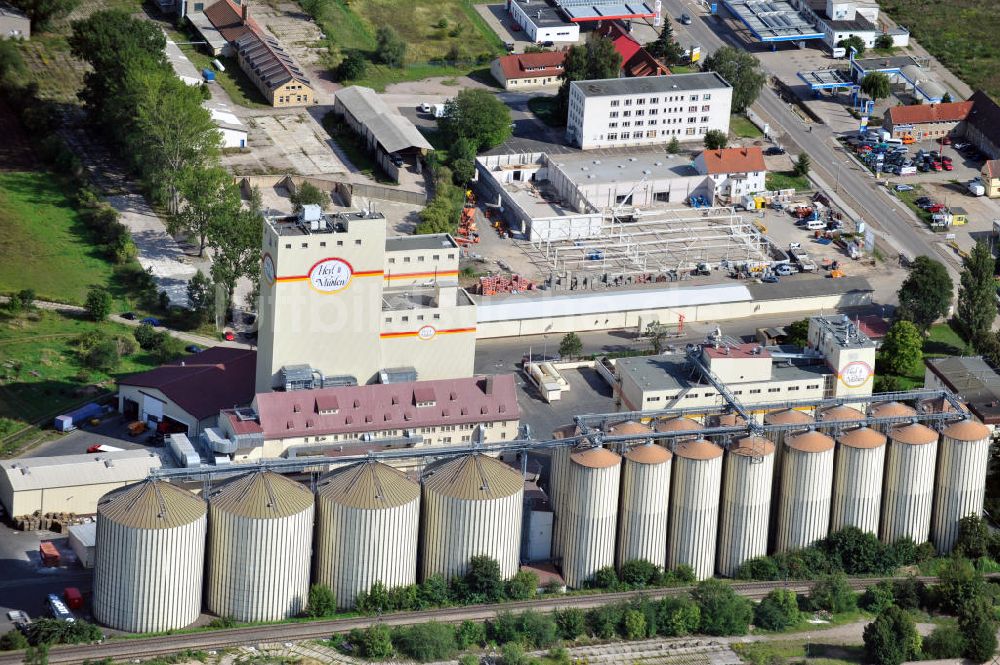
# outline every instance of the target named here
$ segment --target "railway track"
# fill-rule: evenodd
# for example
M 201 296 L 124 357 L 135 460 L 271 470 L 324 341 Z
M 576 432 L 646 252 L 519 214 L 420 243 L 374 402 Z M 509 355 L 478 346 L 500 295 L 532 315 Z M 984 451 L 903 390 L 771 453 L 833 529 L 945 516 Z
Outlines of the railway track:
M 105 659 L 126 660 L 173 654 L 187 649 L 204 651 L 271 642 L 290 642 L 327 638 L 333 634 L 366 627 L 372 623 L 372 617 L 357 617 L 312 622 L 276 624 L 132 639 L 113 639 L 100 644 L 52 646 L 47 660 L 52 665 Z M 564 596 L 549 600 L 517 601 L 498 604 L 446 608 L 381 615 L 380 621 L 388 626 L 409 625 L 433 621 L 446 622 L 490 619 L 499 612 L 533 610 L 545 612 L 570 607 L 585 609 L 640 597 L 655 599 L 686 594 L 694 588 L 690 586 L 637 591 Z M 787 582 L 739 582 L 732 585 L 736 593 L 752 599 L 761 599 L 774 588 L 784 588 L 800 593 L 807 593 L 815 583 L 810 581 L 791 581 Z M 23 661 L 23 652 L 0 652 L 0 665 L 20 665 Z M 857 591 L 889 577 L 851 578 L 848 583 Z M 921 582 L 934 583 L 937 577 L 917 577 Z

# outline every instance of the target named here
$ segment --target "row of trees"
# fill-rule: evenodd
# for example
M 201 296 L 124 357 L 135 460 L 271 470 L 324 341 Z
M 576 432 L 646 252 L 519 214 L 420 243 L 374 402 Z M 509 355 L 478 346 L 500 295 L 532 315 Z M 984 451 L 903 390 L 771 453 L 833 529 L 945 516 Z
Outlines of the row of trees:
M 14 650 L 53 644 L 79 644 L 95 642 L 104 638 L 99 626 L 80 620 L 69 622 L 46 618 L 34 619 L 24 632 L 17 629 L 13 629 L 0 636 L 0 651 L 7 650 Z

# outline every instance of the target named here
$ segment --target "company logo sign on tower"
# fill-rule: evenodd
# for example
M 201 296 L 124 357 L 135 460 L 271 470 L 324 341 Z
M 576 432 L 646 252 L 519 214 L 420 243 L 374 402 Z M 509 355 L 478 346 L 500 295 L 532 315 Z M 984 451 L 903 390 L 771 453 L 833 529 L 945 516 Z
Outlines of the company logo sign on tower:
M 324 293 L 334 293 L 342 290 L 348 286 L 353 274 L 353 270 L 350 264 L 339 258 L 328 258 L 317 262 L 310 271 L 309 278 L 312 288 Z

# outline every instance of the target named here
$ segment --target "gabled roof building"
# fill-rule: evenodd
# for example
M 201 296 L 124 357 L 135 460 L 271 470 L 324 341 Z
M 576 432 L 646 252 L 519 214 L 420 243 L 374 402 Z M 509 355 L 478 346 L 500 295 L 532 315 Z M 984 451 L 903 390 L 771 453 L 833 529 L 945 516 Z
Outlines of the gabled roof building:
M 561 82 L 560 77 L 564 70 L 565 51 L 546 51 L 537 53 L 512 54 L 500 57 L 494 60 L 491 66 L 491 73 L 500 85 L 506 89 L 522 89 L 549 86 L 557 86 Z

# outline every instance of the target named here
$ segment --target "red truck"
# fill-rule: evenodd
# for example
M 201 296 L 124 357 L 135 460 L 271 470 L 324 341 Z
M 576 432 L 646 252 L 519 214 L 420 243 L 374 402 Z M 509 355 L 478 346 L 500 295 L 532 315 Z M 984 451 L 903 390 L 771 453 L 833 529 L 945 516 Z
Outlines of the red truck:
M 75 587 L 66 587 L 64 590 L 64 596 L 67 606 L 71 609 L 82 609 L 84 602 L 83 597 L 80 591 Z
M 52 542 L 45 541 L 40 543 L 39 549 L 43 565 L 50 567 L 54 567 L 60 565 L 61 558 L 58 550 Z

